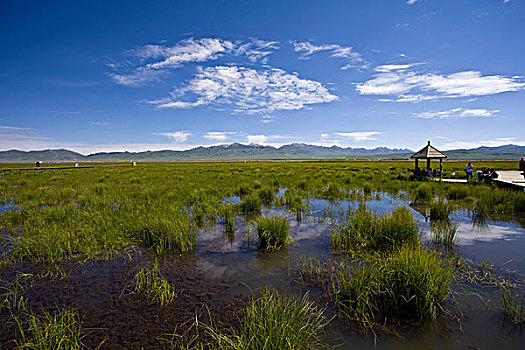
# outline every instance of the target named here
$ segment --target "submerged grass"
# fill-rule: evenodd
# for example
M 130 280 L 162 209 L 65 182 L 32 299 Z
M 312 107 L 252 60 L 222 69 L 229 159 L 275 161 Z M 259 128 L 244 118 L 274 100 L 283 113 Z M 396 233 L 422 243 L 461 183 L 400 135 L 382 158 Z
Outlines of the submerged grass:
M 432 243 L 437 246 L 445 248 L 450 250 L 454 245 L 455 240 L 458 227 L 454 224 L 450 224 L 449 222 L 445 221 L 435 221 L 431 223 L 430 227 L 432 238 Z
M 145 267 L 140 267 L 133 277 L 132 288 L 134 292 L 145 295 L 148 300 L 153 304 L 157 304 L 163 306 L 173 301 L 176 295 L 176 290 L 165 278 L 160 271 L 158 261 L 156 260 L 151 268 Z
M 501 298 L 502 302 L 504 318 L 516 324 L 521 324 L 525 322 L 525 294 L 521 293 L 521 301 L 520 298 L 520 291 L 514 288 L 506 286 L 503 284 L 499 284 Z
M 283 216 L 262 216 L 256 220 L 257 229 L 257 233 L 259 237 L 259 249 L 278 249 L 286 245 L 289 239 L 289 233 L 290 227 L 287 218 Z

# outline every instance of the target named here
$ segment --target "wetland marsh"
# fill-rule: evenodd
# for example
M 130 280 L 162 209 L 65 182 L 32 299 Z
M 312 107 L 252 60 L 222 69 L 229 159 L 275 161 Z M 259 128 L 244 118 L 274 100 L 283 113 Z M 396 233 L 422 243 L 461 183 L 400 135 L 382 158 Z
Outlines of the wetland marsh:
M 525 194 L 484 184 L 453 184 L 415 180 L 407 169 L 414 165 L 409 162 L 314 162 L 204 163 L 151 163 L 132 167 L 5 172 L 0 177 L 0 347 L 5 348 L 57 348 L 219 348 L 223 349 L 346 348 L 522 348 L 525 344 L 522 328 L 525 317 Z M 461 171 L 462 163 L 446 163 L 444 177 Z M 511 161 L 483 164 L 503 170 L 515 167 Z

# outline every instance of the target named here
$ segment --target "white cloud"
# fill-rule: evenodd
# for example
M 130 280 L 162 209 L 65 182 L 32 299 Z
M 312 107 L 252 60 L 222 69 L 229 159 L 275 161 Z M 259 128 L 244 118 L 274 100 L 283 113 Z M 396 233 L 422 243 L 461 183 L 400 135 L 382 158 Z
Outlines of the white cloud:
M 476 109 L 475 109 L 466 109 L 462 111 L 461 116 L 462 117 L 490 117 L 494 114 L 499 112 L 499 110 Z
M 246 138 L 249 143 L 263 144 L 264 143 L 270 140 L 270 136 L 266 135 L 246 135 Z
M 475 109 L 471 109 L 455 108 L 450 110 L 445 111 L 431 112 L 424 112 L 415 114 L 414 116 L 419 118 L 430 119 L 449 119 L 467 117 L 490 117 L 499 112 L 499 110 Z
M 245 135 L 244 135 L 248 143 L 253 144 L 267 145 L 275 147 L 279 147 L 285 144 L 285 143 L 277 141 L 282 140 L 291 139 L 292 137 L 284 135 L 275 135 L 253 134 L 247 134 Z
M 230 138 L 230 134 L 231 135 L 237 134 L 234 132 L 206 132 L 203 137 L 207 139 L 218 141 L 225 141 L 229 139 Z
M 143 60 L 151 58 L 156 59 L 161 57 L 161 61 L 154 62 L 146 64 L 146 68 L 160 69 L 163 68 L 176 68 L 185 63 L 192 62 L 203 62 L 217 59 L 222 55 L 229 52 L 234 49 L 235 45 L 230 41 L 217 38 L 204 38 L 198 39 L 190 38 L 181 41 L 175 45 L 170 47 L 159 45 L 147 45 L 135 51 L 136 56 Z
M 266 114 L 279 110 L 296 110 L 304 108 L 310 104 L 331 102 L 337 100 L 337 96 L 333 95 L 319 82 L 300 78 L 281 69 L 273 69 L 257 70 L 244 67 L 232 66 L 213 67 L 201 68 L 194 78 L 185 85 L 173 91 L 170 102 L 150 101 L 159 108 L 190 108 L 211 105 L 218 107 L 230 107 L 234 113 L 257 114 L 261 113 Z
M 157 133 L 154 135 L 160 135 L 165 136 L 172 141 L 176 143 L 182 143 L 186 142 L 187 138 L 192 135 L 191 133 L 184 131 L 175 131 L 177 132 Z
M 381 72 L 388 72 L 400 70 L 405 70 L 419 64 L 420 63 L 415 63 L 411 64 L 389 64 L 377 66 L 374 71 Z
M 406 3 L 406 4 L 411 5 L 418 1 L 419 0 L 407 0 Z
M 373 78 L 365 82 L 356 84 L 356 89 L 359 94 L 364 95 L 392 95 L 396 96 L 395 101 L 402 102 L 416 102 L 441 98 L 469 97 L 491 95 L 506 92 L 524 90 L 525 84 L 522 79 L 513 77 L 511 78 L 499 75 L 483 76 L 480 72 L 474 71 L 467 71 L 444 75 L 429 73 L 421 73 L 410 71 L 406 71 L 406 65 L 401 69 L 392 69 L 392 65 L 378 66 L 379 72 Z M 383 67 L 391 67 L 388 69 Z
M 364 141 L 371 141 L 378 140 L 378 138 L 374 136 L 382 134 L 381 132 L 371 131 L 367 131 L 369 132 L 337 132 L 332 134 L 338 136 L 345 138 L 350 139 L 357 142 Z
M 31 128 L 20 127 L 6 126 L 1 126 L 0 124 L 0 132 L 6 132 L 21 131 L 34 130 Z
M 160 77 L 166 73 L 163 71 L 147 69 L 143 67 L 139 67 L 134 71 L 130 73 L 125 74 L 111 73 L 110 75 L 116 83 L 126 86 L 133 87 L 137 87 L 142 86 L 148 83 L 160 81 Z
M 483 146 L 490 147 L 496 147 L 505 145 L 512 144 L 520 146 L 525 146 L 525 141 L 519 140 L 513 137 L 502 137 L 500 138 L 495 138 L 490 140 L 476 141 L 475 142 L 471 141 L 455 141 L 449 142 L 440 146 L 444 150 L 448 149 L 469 148 L 475 148 Z
M 243 55 L 247 56 L 250 61 L 255 62 L 260 60 L 262 63 L 266 63 L 269 55 L 279 48 L 277 41 L 266 41 L 254 38 L 252 38 L 249 42 L 245 43 L 237 43 L 237 47 L 235 51 L 237 55 Z
M 331 44 L 315 45 L 309 42 L 293 42 L 294 51 L 302 53 L 300 57 L 302 59 L 309 59 L 312 55 L 323 51 L 330 52 L 330 57 L 342 58 L 349 62 L 349 63 L 342 67 L 343 70 L 353 67 L 359 67 L 364 68 L 368 66 L 365 60 L 363 59 L 361 54 L 357 52 L 351 47 L 347 46 L 343 46 L 336 44 Z
M 104 121 L 99 121 L 92 123 L 97 126 L 104 127 L 109 126 L 113 123 L 105 121 Z
M 125 64 L 111 64 L 107 66 L 114 71 L 110 75 L 116 83 L 127 86 L 141 86 L 148 83 L 160 81 L 161 77 L 172 69 L 179 68 L 188 63 L 199 63 L 211 61 L 227 56 L 244 56 L 251 62 L 259 61 L 266 63 L 268 56 L 278 49 L 278 42 L 261 40 L 256 38 L 252 38 L 246 42 L 239 41 L 235 42 L 218 38 L 189 38 L 180 41 L 171 47 L 164 44 L 156 45 L 145 45 L 137 49 L 127 52 L 139 62 L 129 61 Z

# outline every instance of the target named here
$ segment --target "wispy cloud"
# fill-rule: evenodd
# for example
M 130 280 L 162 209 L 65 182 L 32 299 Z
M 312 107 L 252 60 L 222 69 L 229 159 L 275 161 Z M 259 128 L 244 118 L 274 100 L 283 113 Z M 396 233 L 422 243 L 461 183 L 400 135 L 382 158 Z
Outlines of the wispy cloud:
M 368 131 L 366 132 L 339 132 L 333 133 L 333 135 L 352 140 L 357 142 L 366 141 L 374 141 L 379 139 L 375 136 L 382 134 L 381 132 L 373 131 Z
M 128 52 L 137 62 L 128 61 L 125 65 L 112 63 L 107 66 L 113 71 L 109 74 L 116 83 L 127 86 L 137 87 L 149 83 L 158 81 L 171 70 L 179 68 L 188 63 L 200 63 L 217 60 L 222 57 L 229 56 L 235 57 L 242 56 L 246 58 L 251 62 L 261 61 L 261 63 L 266 63 L 269 55 L 278 49 L 278 41 L 267 41 L 255 38 L 245 41 L 238 41 L 234 42 L 219 38 L 189 38 L 180 41 L 171 47 L 165 44 L 151 45 L 146 45 Z
M 231 132 L 225 131 L 227 132 L 206 132 L 203 136 L 204 138 L 216 141 L 224 141 L 229 140 L 231 136 L 237 134 L 236 132 Z
M 81 114 L 80 112 L 76 111 L 65 111 L 53 110 L 48 111 L 51 113 L 64 114 L 77 115 Z
M 4 126 L 0 125 L 0 132 L 4 131 L 5 132 L 12 132 L 33 130 L 32 128 L 18 127 L 8 126 Z
M 202 106 L 229 107 L 234 113 L 257 114 L 266 114 L 281 110 L 296 110 L 304 108 L 308 105 L 313 104 L 331 102 L 337 100 L 337 96 L 333 95 L 320 82 L 300 78 L 281 69 L 269 69 L 259 70 L 236 66 L 219 66 L 213 67 L 201 68 L 195 77 L 183 86 L 176 89 L 172 92 L 169 103 L 164 100 L 149 102 L 160 108 L 191 108 Z
M 353 67 L 359 67 L 363 68 L 368 66 L 366 62 L 362 57 L 362 55 L 354 50 L 353 47 L 348 46 L 344 46 L 337 44 L 328 44 L 316 45 L 309 42 L 293 42 L 294 51 L 301 53 L 300 59 L 310 59 L 312 55 L 324 51 L 329 52 L 331 57 L 337 58 L 341 58 L 349 62 L 340 69 L 347 69 Z
M 356 91 L 362 95 L 390 95 L 394 97 L 383 101 L 414 102 L 444 98 L 450 98 L 492 95 L 506 92 L 517 91 L 525 89 L 525 84 L 521 77 L 507 77 L 499 75 L 483 75 L 477 71 L 464 71 L 447 75 L 431 73 L 423 73 L 407 70 L 414 65 L 386 65 L 377 67 L 378 73 L 373 78 L 365 82 L 356 84 Z
M 94 124 L 94 125 L 102 127 L 110 126 L 113 123 L 106 121 L 97 121 L 92 123 Z
M 425 112 L 414 114 L 415 117 L 427 119 L 448 119 L 470 117 L 490 117 L 501 111 L 498 110 L 476 109 L 471 109 L 455 108 L 446 111 L 430 112 Z
M 520 146 L 525 146 L 525 141 L 512 137 L 499 137 L 501 138 L 496 138 L 488 140 L 476 141 L 475 142 L 471 141 L 452 141 L 444 144 L 439 147 L 445 150 L 450 149 L 464 148 L 468 149 L 471 148 L 475 148 L 483 146 L 490 147 L 496 147 L 505 145 L 512 144 Z
M 271 145 L 275 147 L 278 147 L 284 144 L 284 142 L 279 142 L 280 140 L 284 140 L 292 138 L 292 137 L 285 135 L 275 135 L 255 134 L 246 134 L 245 137 L 247 141 L 251 144 Z
M 411 5 L 418 1 L 419 0 L 407 0 L 406 3 L 406 4 Z
M 238 55 L 245 55 L 249 60 L 253 62 L 260 61 L 264 64 L 267 63 L 268 57 L 270 55 L 279 48 L 277 41 L 269 41 L 261 40 L 256 38 L 252 38 L 248 43 L 237 42 L 235 52 Z
M 182 143 L 186 142 L 187 138 L 193 134 L 185 131 L 177 131 L 175 132 L 156 133 L 155 135 L 159 135 L 168 137 L 169 140 L 176 143 Z

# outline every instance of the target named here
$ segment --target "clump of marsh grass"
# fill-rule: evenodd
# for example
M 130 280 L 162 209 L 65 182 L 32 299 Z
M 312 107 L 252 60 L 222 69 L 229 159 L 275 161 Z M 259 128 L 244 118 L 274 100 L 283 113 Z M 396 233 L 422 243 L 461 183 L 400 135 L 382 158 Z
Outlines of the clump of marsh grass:
M 516 324 L 520 324 L 525 322 L 525 295 L 522 293 L 520 302 L 520 295 L 519 290 L 505 286 L 502 282 L 499 286 L 502 303 L 503 308 L 504 318 Z
M 299 299 L 280 296 L 276 290 L 266 290 L 261 297 L 250 302 L 246 308 L 246 313 L 242 321 L 241 329 L 230 335 L 219 332 L 212 326 L 206 328 L 206 333 L 211 339 L 211 348 L 220 349 L 252 349 L 256 350 L 263 349 L 273 350 L 284 349 L 310 349 L 323 348 L 321 341 L 323 330 L 327 323 L 323 315 L 323 310 L 318 309 L 309 299 L 306 295 Z
M 433 196 L 433 193 L 431 185 L 426 183 L 423 183 L 418 186 L 416 190 L 415 197 L 415 201 L 418 202 L 425 202 L 431 200 Z
M 275 196 L 274 192 L 270 189 L 268 188 L 264 188 L 266 189 L 261 189 L 258 191 L 258 195 L 264 205 L 271 205 L 273 201 Z
M 336 285 L 341 289 L 334 294 L 340 310 L 349 319 L 357 321 L 366 326 L 370 326 L 376 323 L 385 324 L 399 321 L 408 322 L 422 322 L 435 319 L 442 307 L 443 303 L 450 293 L 450 285 L 452 273 L 451 267 L 440 262 L 439 258 L 435 252 L 428 252 L 417 247 L 405 246 L 384 256 L 377 258 L 373 263 L 359 266 L 351 271 L 341 272 L 335 275 Z
M 278 249 L 286 245 L 289 239 L 289 233 L 290 227 L 286 217 L 282 216 L 262 216 L 256 220 L 257 229 L 257 233 L 259 237 L 259 249 Z
M 430 228 L 432 236 L 432 241 L 436 246 L 440 246 L 449 249 L 453 247 L 457 231 L 458 228 L 456 224 L 451 224 L 446 221 L 435 221 L 431 223 Z
M 430 218 L 434 220 L 447 220 L 452 210 L 452 208 L 450 204 L 441 199 L 436 201 L 435 201 L 431 204 L 430 209 Z
M 169 251 L 174 251 L 185 252 L 194 249 L 196 240 L 194 231 L 191 228 L 189 217 L 186 215 L 181 214 L 168 217 L 150 215 L 135 224 L 135 228 L 132 228 L 132 234 L 139 242 L 142 245 L 149 248 L 153 248 L 159 253 Z
M 302 221 L 302 213 L 305 209 L 305 205 L 303 199 L 296 191 L 289 190 L 285 192 L 285 203 L 289 210 L 295 213 L 298 221 Z
M 152 304 L 165 305 L 169 303 L 175 298 L 176 294 L 175 288 L 167 281 L 160 271 L 158 261 L 156 260 L 151 268 L 145 267 L 140 267 L 134 276 L 132 283 L 132 288 L 134 292 L 145 295 Z
M 386 251 L 405 244 L 416 244 L 419 240 L 419 228 L 416 221 L 406 207 L 401 207 L 394 209 L 390 215 L 386 214 L 381 216 L 373 213 L 364 205 L 360 205 L 355 211 L 349 210 L 347 214 L 347 223 L 341 225 L 336 229 L 332 231 L 331 240 L 331 249 L 336 252 L 341 253 L 365 253 L 369 251 Z
M 20 336 L 15 342 L 18 349 L 80 349 L 85 348 L 81 341 L 82 337 L 82 323 L 77 314 L 70 309 L 66 309 L 54 314 L 45 313 L 41 318 L 31 314 L 27 320 L 23 320 L 17 316 L 14 317 Z
M 261 200 L 259 196 L 253 195 L 249 195 L 244 197 L 240 204 L 241 211 L 246 214 L 249 213 L 259 212 L 262 208 L 262 204 Z
M 222 206 L 221 211 L 221 215 L 223 219 L 224 223 L 224 229 L 226 233 L 233 233 L 235 228 L 234 222 L 235 218 L 236 215 L 238 211 L 238 207 L 237 204 L 231 203 L 226 203 Z

